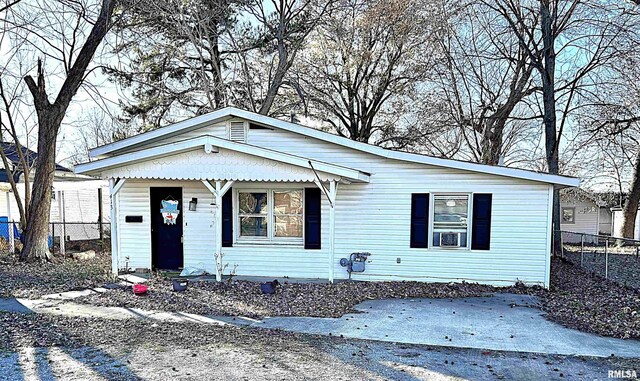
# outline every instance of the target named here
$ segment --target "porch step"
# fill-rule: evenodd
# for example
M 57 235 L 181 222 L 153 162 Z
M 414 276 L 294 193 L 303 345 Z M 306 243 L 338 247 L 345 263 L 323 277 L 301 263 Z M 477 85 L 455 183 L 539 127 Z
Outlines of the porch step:
M 132 284 L 139 283 L 146 283 L 147 279 L 142 277 L 131 274 L 125 274 L 123 275 L 118 275 L 118 279 Z

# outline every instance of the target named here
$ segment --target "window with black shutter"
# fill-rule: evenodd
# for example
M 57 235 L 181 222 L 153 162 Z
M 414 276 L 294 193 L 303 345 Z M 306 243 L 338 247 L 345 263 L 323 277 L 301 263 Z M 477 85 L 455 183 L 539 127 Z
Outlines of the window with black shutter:
M 421 194 L 412 194 L 411 207 L 411 220 L 410 243 L 411 248 L 428 248 L 429 210 L 429 193 L 423 193 Z
M 222 199 L 222 247 L 232 247 L 233 243 L 233 212 L 232 189 L 229 189 L 225 194 Z
M 319 188 L 305 188 L 305 200 L 304 204 L 305 216 L 305 232 L 304 243 L 305 249 L 321 249 L 321 193 Z
M 491 225 L 492 203 L 492 194 L 473 194 L 473 201 L 472 233 L 471 239 L 472 241 L 471 249 L 475 250 L 490 250 Z

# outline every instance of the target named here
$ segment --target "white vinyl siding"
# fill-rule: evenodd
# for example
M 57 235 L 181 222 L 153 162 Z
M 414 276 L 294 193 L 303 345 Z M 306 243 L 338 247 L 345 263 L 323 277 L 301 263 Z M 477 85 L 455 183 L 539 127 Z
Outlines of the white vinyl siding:
M 181 182 L 150 180 L 134 180 L 130 179 L 125 182 L 118 195 L 119 257 L 119 266 L 124 267 L 128 257 L 129 267 L 133 269 L 138 268 L 151 268 L 151 240 L 150 187 L 182 187 L 182 198 L 183 228 L 184 266 L 204 267 L 209 273 L 215 273 L 214 254 L 215 250 L 214 211 L 211 194 L 200 181 L 187 181 Z M 127 215 L 143 217 L 143 223 L 126 223 L 125 219 Z M 196 211 L 188 211 L 188 202 L 194 197 L 198 199 Z
M 155 147 L 166 144 L 183 141 L 202 136 L 208 135 L 220 138 L 229 139 L 227 125 L 226 122 L 205 125 L 200 128 L 188 131 L 181 134 L 163 138 L 163 139 L 132 146 L 116 153 L 119 155 L 144 149 Z
M 357 251 L 372 252 L 364 274 L 353 274 L 353 279 L 372 280 L 414 280 L 447 281 L 464 279 L 495 284 L 509 284 L 518 280 L 541 284 L 545 282 L 549 251 L 547 243 L 548 231 L 549 185 L 530 181 L 387 159 L 277 129 L 275 130 L 250 130 L 248 143 L 318 160 L 354 168 L 371 173 L 371 184 L 339 185 L 336 204 L 335 270 L 336 278 L 347 278 L 347 273 L 339 264 L 339 259 Z M 460 250 L 414 249 L 409 247 L 411 193 L 493 193 L 491 240 L 491 251 Z M 323 210 L 323 235 L 327 233 L 325 225 L 329 214 Z M 322 248 L 326 248 L 327 240 L 323 237 Z
M 547 283 L 549 260 L 549 228 L 550 184 L 388 159 L 281 130 L 252 129 L 248 131 L 247 143 L 308 158 L 354 168 L 371 173 L 370 183 L 339 184 L 337 194 L 335 216 L 335 260 L 333 264 L 336 279 L 349 277 L 338 261 L 353 252 L 371 252 L 365 273 L 352 275 L 357 280 L 373 280 L 474 281 L 498 285 L 511 284 L 517 281 L 540 284 Z M 464 250 L 414 249 L 409 247 L 412 193 L 493 193 L 491 237 L 491 251 Z M 214 272 L 213 253 L 215 249 L 214 210 L 204 206 L 208 191 L 197 181 L 180 180 L 170 181 L 146 181 L 129 179 L 120 192 L 120 257 L 135 257 L 136 267 L 150 266 L 150 229 L 148 223 L 149 185 L 182 186 L 184 200 L 199 198 L 197 216 L 185 216 L 185 266 L 203 261 L 210 272 Z M 327 279 L 329 271 L 328 255 L 329 205 L 324 194 L 322 200 L 322 250 L 304 250 L 302 245 L 235 244 L 223 249 L 223 263 L 228 264 L 225 273 L 236 266 L 236 275 Z M 313 183 L 279 182 L 237 182 L 232 188 L 250 187 L 264 189 L 314 187 Z M 144 224 L 124 224 L 124 216 L 128 213 L 144 213 Z M 210 129 L 202 128 L 191 133 L 206 134 Z M 217 169 L 211 166 L 212 179 Z
M 570 202 L 561 202 L 561 209 L 573 209 L 574 211 L 574 223 L 568 223 L 561 220 L 561 230 L 582 233 L 598 235 L 599 231 L 599 207 L 594 203 L 590 201 L 582 201 L 574 200 Z

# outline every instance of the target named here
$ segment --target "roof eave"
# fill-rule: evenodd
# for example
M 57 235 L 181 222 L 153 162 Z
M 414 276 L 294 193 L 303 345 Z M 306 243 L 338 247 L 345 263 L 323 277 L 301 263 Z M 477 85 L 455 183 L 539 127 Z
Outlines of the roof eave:
M 169 154 L 174 154 L 200 147 L 204 147 L 212 152 L 217 152 L 219 147 L 251 155 L 263 157 L 271 160 L 278 161 L 339 176 L 354 182 L 370 182 L 370 174 L 355 169 L 322 162 L 289 154 L 235 142 L 211 136 L 205 136 L 141 150 L 77 165 L 75 169 L 75 173 L 99 176 L 102 171 L 131 163 L 148 160 Z
M 552 184 L 559 189 L 569 187 L 577 187 L 581 183 L 578 178 L 536 172 L 504 167 L 493 166 L 441 158 L 405 152 L 389 150 L 384 148 L 352 140 L 304 126 L 232 107 L 226 107 L 207 114 L 199 116 L 156 130 L 141 134 L 125 140 L 98 147 L 90 151 L 90 157 L 99 157 L 125 149 L 144 142 L 156 139 L 188 129 L 211 123 L 231 117 L 240 117 L 257 123 L 275 127 L 291 132 L 296 133 L 357 150 L 386 158 L 469 171 L 473 172 L 490 174 Z

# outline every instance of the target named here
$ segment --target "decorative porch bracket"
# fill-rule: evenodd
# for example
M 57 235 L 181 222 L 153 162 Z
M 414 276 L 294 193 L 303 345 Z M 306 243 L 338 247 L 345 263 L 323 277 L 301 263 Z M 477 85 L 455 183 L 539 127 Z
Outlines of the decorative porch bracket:
M 235 182 L 231 180 L 227 181 L 223 185 L 222 181 L 216 181 L 214 186 L 207 180 L 202 180 L 202 182 L 209 191 L 215 196 L 216 212 L 216 219 L 215 223 L 216 229 L 216 249 L 215 253 L 216 271 L 216 281 L 222 281 L 222 212 L 221 208 L 222 202 L 222 198 Z
M 323 183 L 316 179 L 315 183 L 326 197 L 330 204 L 329 217 L 329 269 L 328 276 L 329 282 L 334 283 L 334 269 L 335 265 L 334 260 L 335 256 L 335 252 L 334 248 L 335 244 L 335 209 L 338 183 L 335 179 L 329 182 L 329 189 L 327 189 Z
M 114 179 L 109 179 L 110 199 L 111 246 L 112 250 L 112 273 L 117 276 L 119 269 L 119 259 L 118 236 L 118 220 L 117 222 L 118 214 L 117 209 L 118 193 L 126 181 L 126 179 Z

